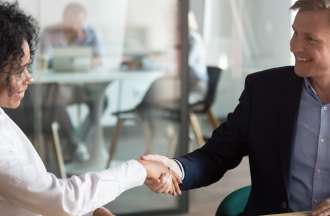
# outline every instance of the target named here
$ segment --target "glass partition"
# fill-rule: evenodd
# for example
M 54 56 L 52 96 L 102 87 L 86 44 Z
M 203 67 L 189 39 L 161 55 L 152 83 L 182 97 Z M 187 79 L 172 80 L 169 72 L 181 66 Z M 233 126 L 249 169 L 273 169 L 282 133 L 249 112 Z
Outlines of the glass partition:
M 252 0 L 248 1 L 241 0 L 223 1 L 209 0 L 203 2 L 204 9 L 203 13 L 200 17 L 200 21 L 203 25 L 202 33 L 207 47 L 207 60 L 208 64 L 217 65 L 224 69 L 220 84 L 219 84 L 217 100 L 213 108 L 217 116 L 226 117 L 227 113 L 232 111 L 236 105 L 241 92 L 243 88 L 245 78 L 247 74 L 273 67 L 278 67 L 292 64 L 290 57 L 289 42 L 291 34 L 291 14 L 290 7 L 293 1 Z M 193 0 L 194 4 L 202 4 L 201 1 Z
M 137 158 L 144 153 L 155 153 L 173 157 L 178 153 L 187 152 L 187 87 L 183 81 L 187 76 L 187 1 L 169 0 L 98 0 L 92 1 L 80 0 L 73 2 L 66 0 L 49 1 L 37 0 L 20 0 L 21 6 L 37 18 L 40 24 L 40 36 L 39 45 L 32 70 L 34 81 L 27 93 L 22 105 L 18 110 L 8 111 L 11 116 L 32 140 L 48 169 L 61 177 L 92 171 L 99 171 L 133 158 Z M 146 187 L 139 187 L 124 194 L 107 206 L 116 214 L 152 214 L 187 210 L 187 193 L 179 198 L 151 193 Z

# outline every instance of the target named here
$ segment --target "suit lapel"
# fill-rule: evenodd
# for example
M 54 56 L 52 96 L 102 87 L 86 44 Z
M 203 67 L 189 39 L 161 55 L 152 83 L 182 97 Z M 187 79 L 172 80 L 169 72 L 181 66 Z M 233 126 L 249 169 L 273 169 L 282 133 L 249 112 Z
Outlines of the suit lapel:
M 279 122 L 278 126 L 279 146 L 279 151 L 281 167 L 282 175 L 285 187 L 287 189 L 289 174 L 290 162 L 292 146 L 293 136 L 296 121 L 299 108 L 301 93 L 302 89 L 303 79 L 291 74 L 291 75 L 287 82 L 281 87 L 280 86 L 281 98 L 282 98 L 279 109 Z

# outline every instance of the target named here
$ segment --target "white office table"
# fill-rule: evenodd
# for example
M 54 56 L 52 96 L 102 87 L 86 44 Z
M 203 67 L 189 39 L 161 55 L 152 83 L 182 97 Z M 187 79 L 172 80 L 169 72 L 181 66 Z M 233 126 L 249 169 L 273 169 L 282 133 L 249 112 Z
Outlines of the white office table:
M 36 72 L 33 76 L 33 84 L 45 84 L 54 83 L 74 85 L 99 84 L 100 86 L 99 94 L 97 94 L 95 99 L 97 108 L 95 129 L 92 133 L 94 144 L 88 144 L 91 156 L 89 161 L 70 164 L 66 167 L 69 173 L 79 173 L 89 171 L 95 171 L 104 169 L 108 158 L 108 151 L 105 145 L 103 131 L 101 125 L 101 119 L 103 103 L 104 91 L 107 85 L 116 80 L 133 80 L 139 84 L 141 80 L 146 86 L 146 91 L 152 82 L 164 74 L 162 71 L 116 71 L 102 72 L 99 70 L 95 71 L 77 73 L 79 72 L 66 72 L 56 73 L 49 71 Z M 43 103 L 39 100 L 39 104 Z
M 311 214 L 308 212 L 293 212 L 291 213 L 276 214 L 268 215 L 269 216 L 307 216 Z

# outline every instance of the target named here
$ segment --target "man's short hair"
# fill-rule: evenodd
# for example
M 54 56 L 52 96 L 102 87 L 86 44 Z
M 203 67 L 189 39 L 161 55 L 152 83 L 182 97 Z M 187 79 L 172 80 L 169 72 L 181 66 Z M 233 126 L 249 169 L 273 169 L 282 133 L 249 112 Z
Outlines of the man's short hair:
M 301 11 L 315 10 L 330 9 L 330 0 L 297 0 L 290 8 L 290 9 L 295 10 L 303 10 Z
M 19 7 L 17 0 L 15 3 L 11 3 L 0 1 L 0 47 L 1 45 L 0 54 L 0 81 L 1 79 L 0 87 L 4 87 L 4 85 L 7 85 L 10 77 L 13 73 L 19 73 L 21 65 L 21 59 L 24 54 L 22 47 L 24 40 L 27 42 L 30 48 L 31 60 L 32 61 L 37 43 L 38 37 L 39 28 L 35 19 L 31 16 L 24 13 Z
M 83 13 L 86 17 L 87 13 L 86 8 L 81 4 L 76 2 L 72 2 L 68 4 L 64 9 L 64 14 L 69 13 L 69 14 L 72 13 Z

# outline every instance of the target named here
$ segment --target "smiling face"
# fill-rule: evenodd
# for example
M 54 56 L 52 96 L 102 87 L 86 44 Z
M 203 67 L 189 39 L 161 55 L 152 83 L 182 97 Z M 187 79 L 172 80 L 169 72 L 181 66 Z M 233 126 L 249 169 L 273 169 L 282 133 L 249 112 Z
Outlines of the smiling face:
M 24 54 L 20 62 L 20 67 L 18 67 L 17 71 L 10 71 L 11 74 L 8 81 L 8 85 L 5 86 L 1 88 L 0 93 L 0 107 L 9 108 L 17 108 L 20 104 L 20 103 L 24 96 L 24 94 L 28 86 L 31 82 L 32 78 L 28 70 L 28 67 L 30 63 L 30 49 L 28 44 L 25 40 L 22 45 L 23 52 Z
M 299 11 L 296 16 L 294 21 L 293 26 L 294 33 L 291 39 L 290 48 L 295 57 L 295 72 L 298 76 L 305 77 L 313 78 L 330 79 L 330 27 L 329 14 L 328 10 L 312 10 L 310 11 Z

